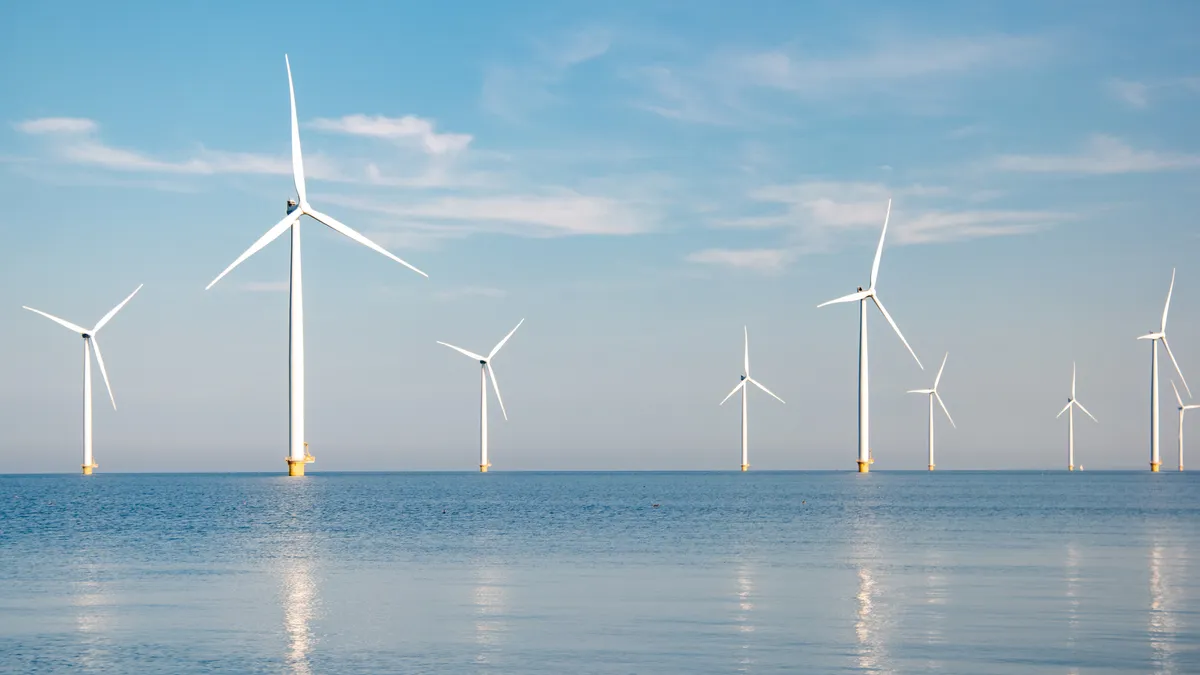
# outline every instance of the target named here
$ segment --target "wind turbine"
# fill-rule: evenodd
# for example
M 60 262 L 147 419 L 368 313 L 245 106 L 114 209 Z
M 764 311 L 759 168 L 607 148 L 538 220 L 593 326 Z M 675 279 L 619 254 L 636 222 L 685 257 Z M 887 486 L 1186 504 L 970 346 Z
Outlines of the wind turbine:
M 290 341 L 289 352 L 290 422 L 288 468 L 290 476 L 304 476 L 305 464 L 314 461 L 305 444 L 305 387 L 304 362 L 303 299 L 301 264 L 300 219 L 306 215 L 354 241 L 374 250 L 426 277 L 425 273 L 399 258 L 334 218 L 313 208 L 307 200 L 303 165 L 290 63 L 285 55 L 291 105 L 291 139 L 293 175 L 298 201 L 288 200 L 286 217 L 272 227 L 207 286 L 206 291 L 245 260 L 287 231 L 291 232 L 290 299 L 289 325 Z
M 1150 340 L 1152 345 L 1151 384 L 1150 401 L 1151 405 L 1150 470 L 1158 473 L 1161 465 L 1159 448 L 1160 430 L 1158 396 L 1159 383 L 1158 376 L 1158 360 L 1157 343 L 1161 341 L 1187 390 L 1190 398 L 1191 392 L 1166 339 L 1165 330 L 1170 302 L 1175 278 L 1174 268 L 1159 331 L 1138 337 L 1139 340 Z
M 1098 422 L 1094 416 L 1081 404 L 1076 400 L 1076 368 L 1073 362 L 1072 384 L 1070 397 L 1066 405 L 1055 418 L 1061 417 L 1063 413 L 1068 413 L 1068 470 L 1073 471 L 1075 466 L 1074 461 L 1074 432 L 1073 411 L 1076 407 L 1083 412 L 1094 421 Z
M 948 356 L 948 352 L 944 357 L 943 362 L 939 370 L 932 389 L 910 390 L 906 393 L 925 394 L 929 396 L 929 415 L 928 470 L 932 472 L 935 468 L 934 451 L 934 411 L 933 404 L 935 398 L 945 413 L 952 426 L 956 428 L 956 426 L 937 390 Z
M 480 472 L 487 472 L 490 465 L 488 460 L 487 391 L 487 381 L 490 375 L 493 388 L 502 411 L 505 421 L 507 416 L 494 373 L 491 367 L 490 362 L 525 320 L 521 319 L 517 325 L 491 350 L 486 357 L 453 345 L 440 341 L 436 342 L 478 361 L 481 367 L 481 405 Z
M 1200 404 L 1184 404 L 1180 395 L 1172 380 L 1172 386 L 1179 406 L 1178 425 L 1178 467 L 1179 471 L 1184 471 L 1183 452 L 1183 427 L 1184 415 L 1187 410 L 1200 408 Z
M 867 333 L 867 301 L 872 300 L 922 369 L 921 363 L 881 301 L 876 290 L 876 285 L 885 235 L 890 215 L 891 199 L 888 199 L 887 213 L 871 271 L 870 285 L 866 291 L 859 287 L 858 292 L 819 304 L 818 308 L 833 304 L 857 301 L 860 306 L 859 411 L 859 427 L 858 472 L 868 473 L 872 460 L 870 447 L 869 410 L 868 344 Z
M 785 402 L 759 382 L 750 377 L 748 350 L 748 328 L 744 327 L 745 340 L 744 361 L 744 372 L 738 385 L 723 399 L 719 405 L 723 405 L 733 394 L 741 390 L 742 414 L 741 437 L 741 471 L 745 472 L 749 469 L 748 457 L 747 397 L 748 393 L 747 383 L 751 383 L 758 387 L 781 403 Z
M 43 316 L 81 335 L 84 341 L 83 417 L 83 458 L 82 471 L 83 475 L 91 475 L 96 467 L 93 456 L 91 352 L 95 351 L 95 357 L 115 411 L 116 406 L 99 345 L 95 335 L 142 289 L 140 284 L 130 295 L 100 319 L 94 327 L 89 330 L 65 320 L 28 306 L 22 307 Z

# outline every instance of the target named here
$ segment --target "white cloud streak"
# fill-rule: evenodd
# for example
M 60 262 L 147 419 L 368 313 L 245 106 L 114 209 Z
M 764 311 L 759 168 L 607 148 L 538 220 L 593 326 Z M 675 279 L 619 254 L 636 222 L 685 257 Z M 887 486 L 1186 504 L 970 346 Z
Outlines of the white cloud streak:
M 307 126 L 322 131 L 408 143 L 416 143 L 426 153 L 439 156 L 458 153 L 466 149 L 473 139 L 469 134 L 437 133 L 433 121 L 411 115 L 395 118 L 379 115 L 371 116 L 360 114 L 354 114 L 335 119 L 318 118 Z
M 994 167 L 1005 171 L 1035 173 L 1088 174 L 1094 175 L 1141 173 L 1188 169 L 1200 167 L 1200 156 L 1196 155 L 1157 152 L 1148 150 L 1136 150 L 1120 139 L 1109 135 L 1094 135 L 1080 153 L 1065 155 L 1004 155 L 995 159 Z
M 53 118 L 45 118 L 22 121 L 13 125 L 17 130 L 27 134 L 72 134 L 87 133 L 95 131 L 97 127 L 96 123 L 92 120 L 84 118 L 76 118 L 57 117 Z

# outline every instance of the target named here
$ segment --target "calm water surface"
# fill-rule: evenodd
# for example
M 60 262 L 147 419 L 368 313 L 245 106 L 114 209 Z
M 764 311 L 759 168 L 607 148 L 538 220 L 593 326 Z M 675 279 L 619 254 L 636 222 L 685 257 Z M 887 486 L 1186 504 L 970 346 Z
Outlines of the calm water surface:
M 859 673 L 1200 673 L 1200 475 L 1173 473 L 747 473 L 314 474 L 301 481 L 273 475 L 0 476 L 0 672 L 200 673 Z

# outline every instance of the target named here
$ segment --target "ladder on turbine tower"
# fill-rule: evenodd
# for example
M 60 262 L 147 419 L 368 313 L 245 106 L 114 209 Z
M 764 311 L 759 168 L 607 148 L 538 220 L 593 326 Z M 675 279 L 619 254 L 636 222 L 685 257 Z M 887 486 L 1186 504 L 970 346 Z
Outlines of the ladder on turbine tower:
M 308 449 L 309 445 L 307 442 L 304 442 L 304 449 L 305 453 L 304 460 L 305 464 L 315 462 L 315 457 L 310 454 Z

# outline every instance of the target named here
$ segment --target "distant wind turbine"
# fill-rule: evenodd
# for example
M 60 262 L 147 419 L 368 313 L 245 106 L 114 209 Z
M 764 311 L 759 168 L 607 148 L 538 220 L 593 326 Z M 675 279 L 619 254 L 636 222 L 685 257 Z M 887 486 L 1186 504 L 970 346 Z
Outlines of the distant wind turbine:
M 858 292 L 819 304 L 818 308 L 833 304 L 857 301 L 860 306 L 859 410 L 859 427 L 858 470 L 861 474 L 868 472 L 872 461 L 870 446 L 868 352 L 867 325 L 867 300 L 872 300 L 923 370 L 921 363 L 881 301 L 876 290 L 876 285 L 884 242 L 891 209 L 891 199 L 889 199 L 884 223 L 871 272 L 870 285 L 865 292 L 860 286 Z
M 1158 395 L 1159 384 L 1157 343 L 1161 341 L 1190 397 L 1191 393 L 1184 377 L 1166 339 L 1165 330 L 1175 276 L 1174 268 L 1159 331 L 1138 337 L 1139 340 L 1150 340 L 1152 347 L 1151 384 L 1150 401 L 1151 405 L 1150 470 L 1154 472 L 1159 472 L 1161 464 L 1160 457 L 1160 429 Z
M 450 348 L 478 361 L 481 366 L 481 426 L 480 449 L 480 472 L 487 472 L 490 466 L 488 459 L 487 390 L 487 382 L 490 376 L 491 381 L 505 420 L 507 416 L 495 376 L 490 363 L 504 345 L 525 320 L 521 319 L 517 325 L 491 350 L 486 357 L 453 345 L 440 341 L 436 342 Z
M 143 285 L 139 285 L 130 295 L 100 319 L 94 327 L 89 330 L 70 322 L 47 313 L 27 306 L 22 307 L 43 316 L 81 335 L 84 341 L 84 351 L 85 355 L 83 389 L 83 458 L 82 471 L 83 475 L 91 475 L 98 465 L 94 462 L 93 449 L 92 398 L 91 353 L 94 349 L 96 359 L 112 404 L 116 410 L 115 398 L 113 395 L 96 335 L 141 289 Z
M 723 405 L 732 395 L 740 390 L 742 394 L 741 399 L 742 407 L 741 444 L 742 457 L 741 462 L 741 471 L 745 472 L 749 469 L 748 456 L 747 398 L 748 394 L 747 383 L 752 383 L 777 400 L 784 404 L 784 401 L 756 380 L 750 377 L 748 350 L 748 328 L 744 327 L 745 340 L 744 361 L 744 372 L 738 385 L 723 399 L 719 405 Z
M 1061 417 L 1063 413 L 1068 413 L 1068 470 L 1073 471 L 1075 466 L 1074 459 L 1074 432 L 1073 411 L 1076 407 L 1083 412 L 1094 421 L 1098 422 L 1094 416 L 1080 403 L 1076 400 L 1076 368 L 1073 362 L 1071 394 L 1066 405 L 1055 418 Z
M 354 241 L 374 250 L 426 277 L 425 273 L 394 255 L 334 218 L 313 208 L 307 200 L 293 83 L 288 58 L 284 55 L 288 74 L 291 109 L 291 139 L 293 175 L 298 201 L 289 200 L 285 218 L 271 228 L 208 285 L 206 291 L 246 259 L 290 229 L 291 237 L 290 296 L 289 330 L 290 334 L 289 356 L 290 420 L 288 468 L 290 476 L 304 476 L 306 463 L 313 461 L 307 450 L 305 442 L 305 394 L 303 308 L 300 230 L 300 219 L 305 214 Z
M 1172 386 L 1179 406 L 1178 411 L 1178 471 L 1184 471 L 1183 450 L 1184 445 L 1183 440 L 1183 431 L 1184 415 L 1187 410 L 1200 408 L 1200 404 L 1184 404 L 1180 395 L 1172 380 Z
M 948 352 L 944 357 L 943 362 L 937 374 L 933 387 L 929 389 L 908 390 L 908 393 L 925 394 L 929 396 L 929 411 L 928 422 L 929 426 L 928 441 L 928 471 L 935 471 L 934 445 L 934 409 L 933 405 L 935 398 L 941 407 L 952 426 L 956 428 L 955 424 L 938 392 L 938 387 L 948 356 Z

